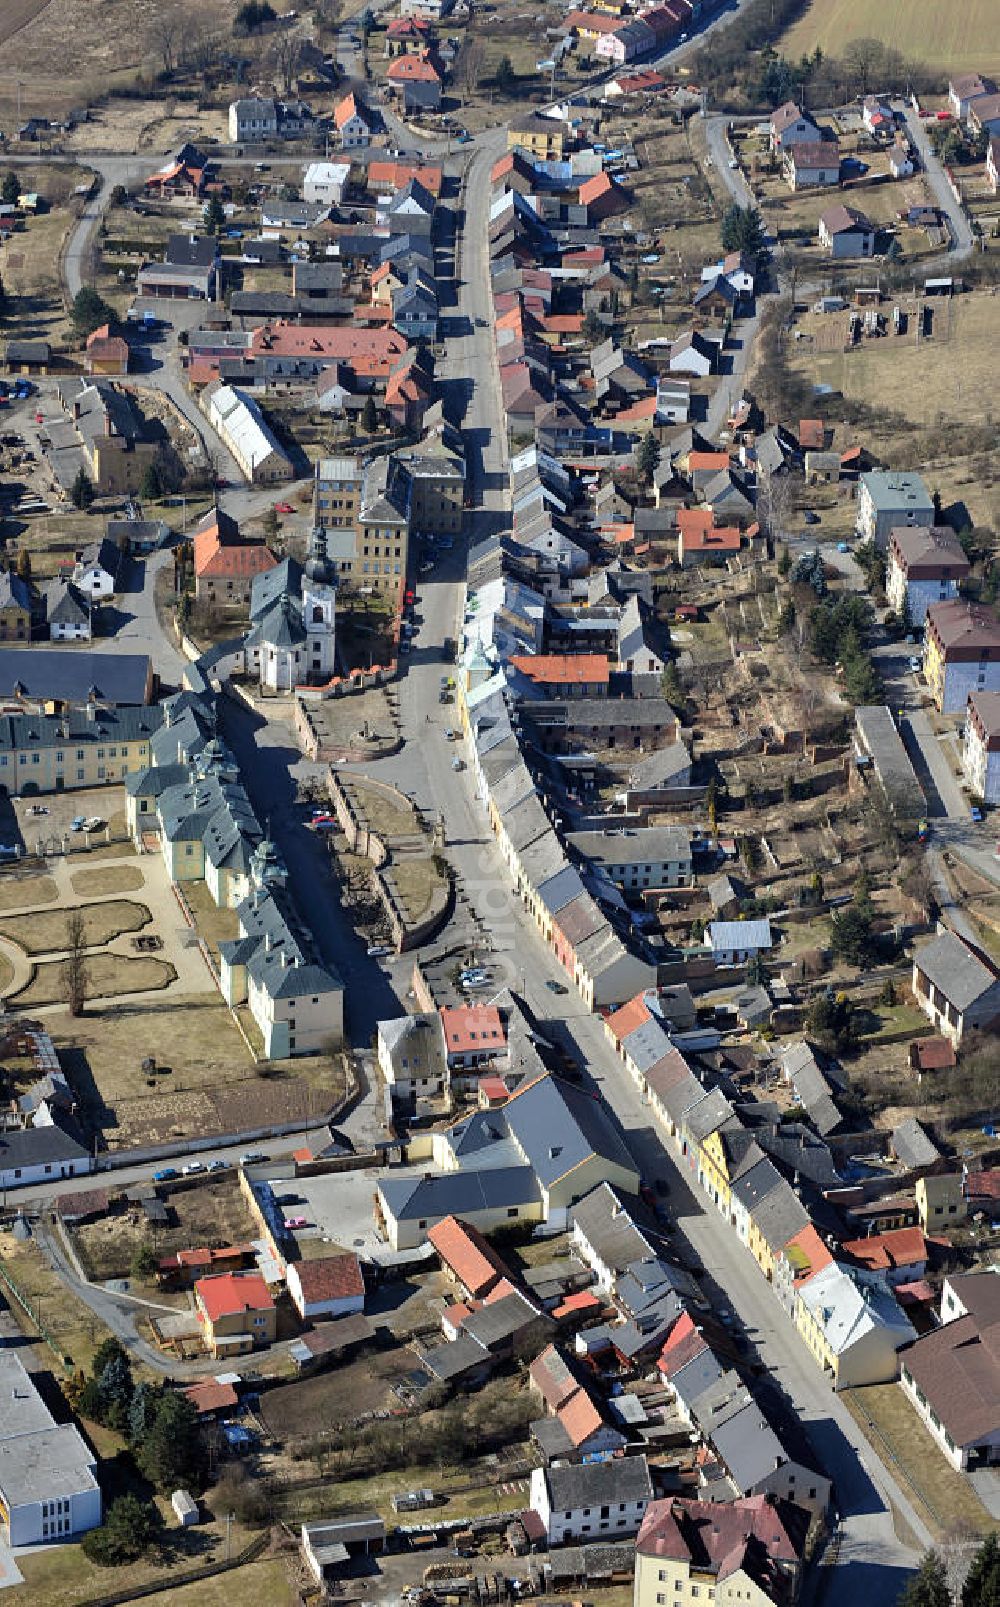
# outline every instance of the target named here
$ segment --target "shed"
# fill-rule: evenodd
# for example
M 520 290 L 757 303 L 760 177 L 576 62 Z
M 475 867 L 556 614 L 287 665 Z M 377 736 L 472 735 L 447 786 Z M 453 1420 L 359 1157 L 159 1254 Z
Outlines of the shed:
M 171 1505 L 181 1526 L 186 1527 L 197 1524 L 200 1520 L 200 1513 L 198 1503 L 187 1490 L 179 1489 L 171 1495 Z

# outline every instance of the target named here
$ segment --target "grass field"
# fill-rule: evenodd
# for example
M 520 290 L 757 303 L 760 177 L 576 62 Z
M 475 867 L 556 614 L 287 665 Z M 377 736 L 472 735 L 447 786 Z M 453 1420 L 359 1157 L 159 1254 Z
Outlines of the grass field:
M 1000 69 L 1000 34 L 995 0 L 968 0 L 962 5 L 940 5 L 937 0 L 813 0 L 805 14 L 778 42 L 778 48 L 793 59 L 820 46 L 826 54 L 836 55 L 846 41 L 861 37 L 876 37 L 898 48 L 909 58 L 925 62 L 928 66 L 948 72 L 971 70 L 994 72 Z
M 47 876 L 15 876 L 11 875 L 0 878 L 0 912 L 42 904 L 52 903 L 58 898 L 58 891 L 55 881 Z
M 107 953 L 90 956 L 87 960 L 88 998 L 107 998 L 165 988 L 176 979 L 176 971 L 171 963 L 149 956 L 131 957 Z M 64 982 L 64 960 L 54 960 L 37 965 L 32 981 L 15 996 L 20 1008 L 36 1008 L 61 1003 L 65 997 Z
M 80 896 L 95 896 L 137 891 L 144 885 L 144 876 L 137 866 L 109 866 L 90 870 L 79 871 L 71 876 L 71 886 Z
M 75 1368 L 88 1366 L 95 1350 L 108 1333 L 104 1325 L 83 1302 L 57 1280 L 39 1248 L 32 1242 L 20 1243 L 8 1232 L 0 1232 L 0 1259 L 5 1271 L 32 1306 L 61 1354 L 70 1357 Z M 33 1336 L 37 1331 L 16 1301 L 5 1291 L 4 1298 L 24 1332 Z M 58 1372 L 60 1366 L 48 1345 L 40 1342 L 37 1348 L 40 1364 Z
M 967 1528 L 978 1534 L 995 1527 L 965 1476 L 953 1469 L 938 1450 L 901 1389 L 895 1383 L 845 1391 L 842 1398 L 872 1440 L 880 1456 L 888 1452 L 908 1494 L 916 1497 L 917 1508 L 931 1529 L 943 1537 Z M 872 1435 L 871 1422 L 878 1432 Z
M 67 912 L 62 910 L 45 911 L 8 917 L 0 922 L 0 932 L 30 954 L 59 952 L 67 948 Z M 86 947 L 100 947 L 125 932 L 139 931 L 151 918 L 147 906 L 131 900 L 115 900 L 105 903 L 81 906 L 79 911 L 84 921 L 84 939 Z
M 265 1602 L 280 1607 L 294 1599 L 281 1588 L 283 1564 L 261 1563 L 234 1570 L 184 1588 L 169 1588 L 170 1575 L 225 1557 L 227 1528 L 222 1518 L 181 1531 L 167 1501 L 160 1497 L 157 1502 L 165 1521 L 160 1550 L 153 1550 L 134 1564 L 109 1569 L 89 1562 L 78 1545 L 58 1546 L 18 1559 L 26 1583 L 5 1592 L 5 1603 L 12 1607 L 33 1607 L 44 1602 L 45 1607 L 74 1607 L 112 1591 L 124 1591 L 154 1582 L 164 1582 L 164 1591 L 142 1598 L 153 1603 L 196 1603 L 198 1607 L 222 1607 L 237 1599 L 245 1607 L 264 1607 Z M 236 1522 L 232 1526 L 231 1547 L 234 1556 L 246 1545 L 251 1534 Z

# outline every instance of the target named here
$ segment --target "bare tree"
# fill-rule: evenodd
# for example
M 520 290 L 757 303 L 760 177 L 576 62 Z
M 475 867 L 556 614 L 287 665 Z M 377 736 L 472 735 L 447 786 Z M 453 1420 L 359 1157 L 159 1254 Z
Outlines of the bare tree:
M 301 33 L 289 31 L 276 33 L 272 42 L 272 57 L 274 69 L 280 80 L 285 93 L 290 94 L 293 88 L 301 60 L 303 37 Z
M 182 31 L 181 20 L 177 12 L 166 10 L 158 10 L 152 19 L 149 31 L 149 37 L 159 56 L 163 73 L 168 76 L 173 73 L 178 49 L 182 39 Z
M 66 924 L 66 958 L 63 969 L 63 985 L 66 1002 L 71 1016 L 81 1016 L 84 1009 L 89 979 L 86 957 L 86 938 L 84 917 L 81 911 L 75 910 L 68 914 Z
M 483 41 L 467 29 L 464 42 L 455 65 L 454 80 L 461 93 L 463 106 L 467 97 L 473 95 L 478 88 L 482 77 L 485 63 L 485 45 Z
M 756 510 L 763 532 L 775 542 L 780 542 L 785 536 L 792 501 L 792 490 L 787 472 L 775 473 L 769 470 L 763 470 L 758 481 Z

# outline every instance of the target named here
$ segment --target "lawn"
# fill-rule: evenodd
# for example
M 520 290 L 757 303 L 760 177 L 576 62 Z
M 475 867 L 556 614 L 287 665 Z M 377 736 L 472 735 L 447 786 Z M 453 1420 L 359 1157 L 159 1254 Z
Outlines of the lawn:
M 6 917 L 0 923 L 0 932 L 31 955 L 66 951 L 68 944 L 67 924 L 68 912 L 62 909 Z M 113 900 L 105 903 L 79 906 L 84 923 L 84 943 L 87 948 L 101 947 L 123 933 L 139 931 L 151 920 L 150 910 L 144 905 L 131 900 Z M 89 873 L 96 876 L 113 874 L 114 869 Z
M 90 999 L 115 997 L 165 988 L 176 979 L 177 973 L 171 963 L 149 956 L 130 957 L 116 954 L 103 953 L 86 957 L 87 994 Z M 37 964 L 32 980 L 14 996 L 20 1008 L 37 1008 L 60 1003 L 65 999 L 64 973 L 66 961 L 54 960 Z
M 975 69 L 983 73 L 1000 71 L 1000 43 L 995 0 L 967 0 L 965 5 L 940 5 L 934 0 L 814 0 L 806 12 L 777 42 L 777 48 L 793 60 L 810 53 L 819 45 L 825 53 L 836 55 L 848 40 L 874 36 L 900 49 L 907 57 L 923 61 L 942 74 Z
M 144 886 L 143 872 L 136 866 L 124 865 L 120 866 L 106 866 L 91 870 L 82 870 L 71 875 L 71 885 L 79 895 L 92 897 L 136 891 Z
M 134 1564 L 108 1569 L 89 1562 L 78 1545 L 59 1546 L 17 1559 L 26 1583 L 5 1592 L 5 1607 L 37 1607 L 75 1607 L 113 1591 L 123 1591 L 157 1581 L 164 1583 L 164 1590 L 142 1599 L 160 1603 L 184 1601 L 202 1607 L 239 1600 L 242 1607 L 293 1601 L 291 1595 L 269 1594 L 273 1580 L 268 1570 L 275 1567 L 279 1584 L 283 1564 L 259 1563 L 186 1587 L 171 1588 L 169 1582 L 172 1575 L 226 1557 L 226 1525 L 221 1520 L 180 1530 L 167 1501 L 157 1501 L 166 1522 L 162 1546 Z M 232 1554 L 238 1554 L 253 1536 L 234 1522 L 231 1540 Z
M 199 935 L 205 940 L 218 963 L 220 942 L 236 938 L 239 934 L 239 922 L 235 910 L 217 907 L 204 881 L 192 881 L 184 884 L 184 896 L 195 919 Z
M 23 909 L 54 902 L 59 895 L 55 880 L 45 875 L 23 876 L 6 874 L 0 877 L 0 913 L 15 909 Z
M 997 300 L 986 291 L 970 293 L 938 304 L 934 311 L 935 332 L 930 340 L 917 340 L 917 318 L 912 318 L 906 335 L 863 340 L 855 349 L 832 352 L 804 351 L 805 340 L 794 346 L 792 367 L 808 374 L 810 382 L 827 384 L 846 397 L 880 409 L 892 409 L 905 415 L 912 423 L 932 428 L 942 417 L 962 423 L 983 423 L 982 386 L 990 384 L 991 352 L 995 347 L 998 317 Z M 809 333 L 818 319 L 804 320 L 801 327 Z
M 60 1355 L 72 1359 L 73 1369 L 88 1366 L 96 1348 L 108 1335 L 108 1330 L 83 1302 L 57 1280 L 37 1246 L 33 1242 L 19 1243 L 8 1232 L 0 1232 L 0 1258 L 3 1268 L 35 1310 Z M 3 1290 L 4 1298 L 25 1332 L 34 1335 L 38 1330 L 7 1290 Z M 40 1343 L 37 1348 L 41 1365 L 59 1371 L 56 1356 L 46 1343 Z
M 270 1558 L 251 1563 L 198 1583 L 165 1590 L 143 1598 L 152 1607 L 230 1607 L 236 1600 L 244 1607 L 290 1607 L 300 1599 L 291 1582 L 288 1559 Z
M 943 1538 L 966 1528 L 981 1534 L 995 1526 L 965 1477 L 949 1466 L 898 1385 L 886 1384 L 842 1392 L 842 1398 L 880 1454 L 888 1453 L 889 1461 L 930 1528 Z

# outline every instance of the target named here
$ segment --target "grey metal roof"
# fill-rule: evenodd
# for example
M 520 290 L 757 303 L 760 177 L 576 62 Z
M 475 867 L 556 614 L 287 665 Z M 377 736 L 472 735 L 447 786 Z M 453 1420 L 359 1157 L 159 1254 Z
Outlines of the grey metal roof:
M 961 1014 L 998 983 L 996 975 L 974 951 L 953 933 L 946 931 L 914 954 L 914 965 Z
M 731 1192 L 743 1207 L 754 1215 L 762 1200 L 783 1182 L 781 1174 L 770 1159 L 764 1158 L 742 1174 L 733 1184 Z
M 579 853 L 597 863 L 626 865 L 665 862 L 689 863 L 691 858 L 690 835 L 687 829 L 679 826 L 632 828 L 602 831 L 580 831 L 568 833 L 566 840 Z
M 571 1215 L 571 1222 L 602 1264 L 617 1273 L 655 1253 L 654 1243 L 635 1222 L 634 1213 L 640 1210 L 638 1201 L 631 1200 L 607 1183 L 603 1183 L 574 1205 Z
M 14 698 L 16 686 L 31 700 L 86 704 L 93 688 L 99 701 L 115 705 L 144 705 L 150 669 L 150 656 L 141 654 L 121 654 L 93 649 L 70 650 L 0 645 L 0 698 Z
M 90 1156 L 87 1147 L 55 1121 L 52 1125 L 0 1131 L 0 1171 L 14 1170 L 81 1160 Z
M 469 1169 L 429 1176 L 400 1178 L 390 1175 L 380 1180 L 379 1188 L 392 1214 L 397 1220 L 440 1219 L 449 1215 L 467 1215 L 481 1211 L 539 1203 L 541 1195 L 535 1175 L 530 1166 L 509 1166 L 492 1168 Z
M 919 1167 L 931 1165 L 939 1159 L 940 1152 L 932 1141 L 919 1121 L 913 1115 L 904 1119 L 891 1133 L 891 1148 L 899 1161 L 909 1167 Z
M 714 921 L 709 924 L 706 934 L 713 950 L 757 950 L 771 948 L 773 941 L 769 920 L 765 919 L 742 921 Z
M 793 1236 L 810 1224 L 810 1216 L 793 1189 L 785 1180 L 781 1179 L 778 1186 L 769 1192 L 750 1212 L 754 1224 L 768 1246 L 774 1252 L 781 1251 Z
M 552 1511 L 571 1512 L 612 1504 L 635 1504 L 651 1501 L 653 1494 L 651 1478 L 645 1456 L 622 1458 L 607 1462 L 550 1467 L 545 1474 Z
M 515 1290 L 499 1299 L 485 1304 L 462 1322 L 462 1330 L 487 1349 L 492 1350 L 511 1340 L 528 1326 L 548 1321 L 543 1314 L 522 1294 Z
M 556 1077 L 546 1076 L 517 1091 L 502 1109 L 506 1124 L 543 1186 L 549 1186 L 593 1156 L 607 1160 L 638 1176 L 636 1164 L 608 1107 L 589 1093 Z

